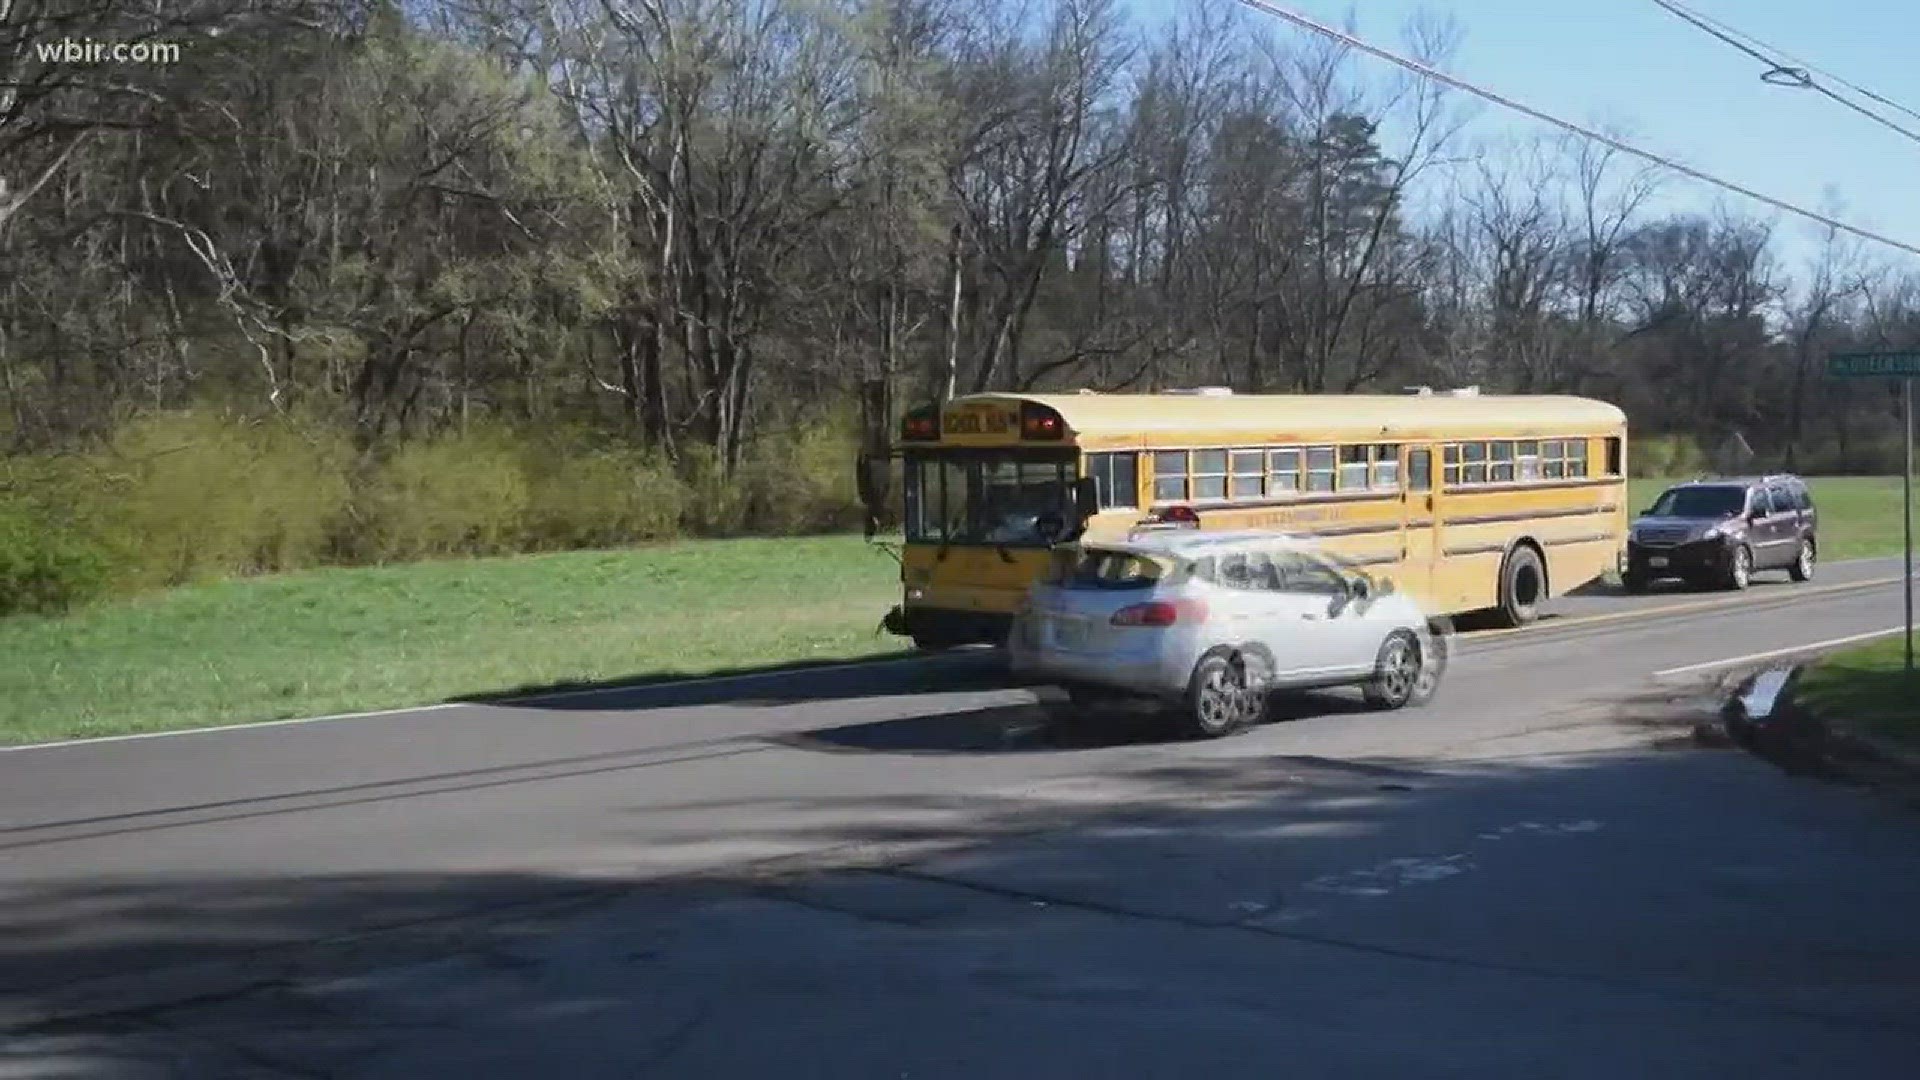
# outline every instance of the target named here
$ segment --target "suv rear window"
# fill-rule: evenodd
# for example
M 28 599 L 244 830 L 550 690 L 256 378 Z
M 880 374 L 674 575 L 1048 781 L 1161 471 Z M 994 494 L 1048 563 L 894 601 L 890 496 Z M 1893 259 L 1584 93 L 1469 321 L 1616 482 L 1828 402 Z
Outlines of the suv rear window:
M 1742 513 L 1746 508 L 1746 488 L 1731 486 L 1674 487 L 1662 494 L 1651 509 L 1651 516 L 1693 518 L 1727 517 Z
M 1085 549 L 1075 553 L 1062 553 L 1056 556 L 1049 584 L 1070 589 L 1137 589 L 1150 587 L 1170 574 L 1171 566 L 1152 558 L 1132 553 L 1097 549 Z

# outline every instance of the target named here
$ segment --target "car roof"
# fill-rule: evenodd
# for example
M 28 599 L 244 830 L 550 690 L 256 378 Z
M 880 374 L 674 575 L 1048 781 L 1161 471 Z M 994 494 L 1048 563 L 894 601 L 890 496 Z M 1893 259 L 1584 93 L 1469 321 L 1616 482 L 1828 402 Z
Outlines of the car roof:
M 1082 541 L 1080 547 L 1084 550 L 1116 551 L 1147 555 L 1162 555 L 1186 558 L 1199 558 L 1245 550 L 1283 548 L 1294 550 L 1307 550 L 1317 547 L 1312 541 L 1295 534 L 1258 530 L 1230 530 L 1201 532 L 1186 528 L 1137 532 L 1124 539 L 1093 539 Z
M 1783 484 L 1805 487 L 1805 482 L 1799 476 L 1791 474 L 1776 474 L 1763 476 L 1701 478 L 1672 485 L 1673 488 L 1688 487 L 1739 487 L 1743 488 L 1773 484 Z

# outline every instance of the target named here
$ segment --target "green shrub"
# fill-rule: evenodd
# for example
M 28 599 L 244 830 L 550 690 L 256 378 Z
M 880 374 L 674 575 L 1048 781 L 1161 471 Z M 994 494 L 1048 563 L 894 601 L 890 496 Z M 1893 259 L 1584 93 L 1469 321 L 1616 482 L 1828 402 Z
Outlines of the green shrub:
M 0 495 L 0 615 L 59 612 L 102 593 L 109 583 L 109 564 L 104 551 L 28 504 L 25 499 Z
M 351 495 L 349 477 L 354 450 L 343 430 L 295 420 L 277 420 L 253 428 L 252 463 L 246 483 L 254 516 L 250 531 L 249 570 L 291 570 L 321 562 L 328 553 L 330 542 L 346 513 Z
M 669 539 L 678 535 L 687 503 L 687 492 L 668 464 L 655 455 L 631 448 L 597 447 L 584 438 L 555 433 L 529 445 L 523 456 L 528 489 L 524 542 L 533 549 L 556 550 L 614 546 L 631 542 Z
M 1666 478 L 1688 476 L 1707 471 L 1710 467 L 1710 458 L 1700 447 L 1696 440 L 1689 436 L 1658 436 L 1633 441 L 1629 456 L 1629 471 L 1633 478 Z
M 758 441 L 743 461 L 737 480 L 749 503 L 745 521 L 755 531 L 779 536 L 858 529 L 863 513 L 858 496 L 853 467 L 859 445 L 857 430 L 849 417 L 836 416 Z
M 1804 475 L 1834 476 L 1853 475 L 1859 476 L 1898 475 L 1904 466 L 1904 449 L 1899 439 L 1871 438 L 1850 442 L 1844 452 L 1837 442 L 1802 443 L 1795 453 L 1794 470 Z
M 122 584 L 131 587 L 179 584 L 207 576 L 296 567 L 318 559 L 346 503 L 345 440 L 286 418 L 255 421 L 199 409 L 141 417 L 121 427 L 69 482 L 85 528 L 111 556 Z
M 517 549 L 530 497 L 519 444 L 510 428 L 478 423 L 470 428 L 403 445 L 364 474 L 354 496 L 351 524 L 341 538 L 341 548 L 351 559 L 385 562 L 446 555 L 507 553 Z
M 751 497 L 740 475 L 726 477 L 717 453 L 710 448 L 697 446 L 683 449 L 681 453 L 681 467 L 687 499 L 683 519 L 687 531 L 697 536 L 714 537 L 737 535 L 747 531 L 750 521 Z

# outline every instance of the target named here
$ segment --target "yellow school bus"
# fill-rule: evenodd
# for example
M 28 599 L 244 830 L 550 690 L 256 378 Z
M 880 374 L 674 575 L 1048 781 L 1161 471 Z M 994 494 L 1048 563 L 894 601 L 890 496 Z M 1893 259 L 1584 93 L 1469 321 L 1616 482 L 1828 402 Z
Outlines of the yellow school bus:
M 1564 396 L 1498 396 L 1422 389 L 1403 395 L 1247 396 L 1213 388 L 1152 394 L 974 395 L 907 413 L 897 447 L 904 484 L 903 603 L 887 616 L 886 627 L 926 648 L 1001 642 L 1018 605 L 1061 536 L 1119 537 L 1141 528 L 1262 529 L 1309 537 L 1421 599 L 1436 616 L 1488 611 L 1516 627 L 1534 620 L 1541 600 L 1589 584 L 1620 565 L 1628 528 L 1625 415 L 1607 402 Z

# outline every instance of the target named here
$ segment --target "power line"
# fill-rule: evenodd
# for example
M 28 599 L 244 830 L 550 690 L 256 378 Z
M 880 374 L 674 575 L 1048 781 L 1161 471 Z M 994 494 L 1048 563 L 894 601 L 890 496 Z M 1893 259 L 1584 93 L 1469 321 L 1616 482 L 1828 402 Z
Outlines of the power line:
M 1839 94 L 1815 81 L 1807 67 L 1789 67 L 1739 39 L 1743 38 L 1764 48 L 1771 48 L 1758 40 L 1725 24 L 1707 17 L 1671 0 L 1651 0 L 1658 6 L 1719 40 L 1768 65 L 1770 69 L 1761 76 L 1766 81 L 1812 90 L 1916 142 L 1920 142 L 1920 133 L 1909 129 Z M 1785 75 L 1792 81 L 1783 83 L 1773 79 L 1773 75 Z M 1856 92 L 1879 97 L 1856 88 Z M 1787 56 L 1779 50 L 1772 49 L 1775 54 Z M 1892 105 L 1905 111 L 1904 106 Z
M 1919 256 L 1920 247 L 1839 220 L 1724 179 L 1579 124 L 1558 117 L 1453 76 L 1411 58 L 1404 57 L 1267 0 L 1237 0 L 1243 5 L 1282 19 L 1301 28 L 1332 39 L 1434 81 L 1668 169 L 1769 206 L 1846 233 Z
M 1723 21 L 1696 9 L 1689 9 L 1688 14 L 1721 30 L 1789 61 L 1802 69 L 1819 75 L 1860 95 L 1920 121 L 1920 110 L 1916 110 L 1877 93 L 1802 58 L 1785 49 L 1738 29 Z

